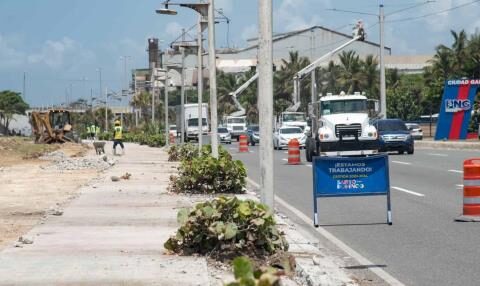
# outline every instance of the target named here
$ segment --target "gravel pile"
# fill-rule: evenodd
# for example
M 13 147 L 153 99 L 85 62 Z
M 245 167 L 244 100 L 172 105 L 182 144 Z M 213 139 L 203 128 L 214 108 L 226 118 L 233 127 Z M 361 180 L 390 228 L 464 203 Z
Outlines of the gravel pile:
M 48 166 L 44 166 L 43 169 L 56 170 L 70 170 L 93 169 L 104 170 L 114 165 L 116 161 L 112 160 L 108 160 L 107 155 L 101 156 L 89 156 L 81 158 L 71 158 L 67 156 L 61 151 L 56 151 L 49 153 L 42 156 L 39 158 L 42 160 L 52 161 L 54 164 Z

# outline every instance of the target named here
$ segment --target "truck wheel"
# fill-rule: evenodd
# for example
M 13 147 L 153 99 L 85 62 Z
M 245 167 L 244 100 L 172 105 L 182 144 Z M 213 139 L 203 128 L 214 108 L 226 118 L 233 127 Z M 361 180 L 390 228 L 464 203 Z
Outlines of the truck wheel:
M 312 138 L 307 138 L 307 139 L 305 147 L 306 158 L 307 162 L 312 162 L 313 157 L 315 150 L 314 151 L 315 145 L 314 147 L 315 142 L 311 142 L 313 141 Z

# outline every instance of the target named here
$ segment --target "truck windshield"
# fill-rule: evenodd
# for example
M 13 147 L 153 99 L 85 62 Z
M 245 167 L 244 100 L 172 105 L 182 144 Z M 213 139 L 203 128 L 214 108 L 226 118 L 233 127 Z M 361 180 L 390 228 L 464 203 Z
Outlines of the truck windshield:
M 355 100 L 341 100 L 323 101 L 321 104 L 321 111 L 322 115 L 334 114 L 343 113 L 366 113 L 368 112 L 367 108 L 367 104 L 366 100 L 360 99 Z
M 188 126 L 198 126 L 198 118 L 191 118 L 193 119 L 188 119 Z M 202 126 L 207 126 L 207 122 L 205 118 L 202 118 Z
M 378 132 L 379 131 L 407 131 L 407 128 L 403 121 L 399 120 L 379 120 L 377 123 Z
M 229 118 L 228 120 L 227 118 L 227 123 L 240 124 L 246 123 L 245 122 L 245 118 Z
M 305 121 L 305 115 L 302 113 L 286 113 L 288 114 L 283 114 L 283 122 L 303 121 Z

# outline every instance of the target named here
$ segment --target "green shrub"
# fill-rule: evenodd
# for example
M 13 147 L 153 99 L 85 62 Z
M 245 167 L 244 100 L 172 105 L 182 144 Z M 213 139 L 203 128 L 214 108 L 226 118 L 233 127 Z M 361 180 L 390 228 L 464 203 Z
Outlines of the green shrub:
M 173 145 L 169 148 L 168 152 L 169 156 L 168 161 L 176 161 L 191 160 L 198 156 L 198 147 L 195 145 L 187 143 L 188 144 Z M 206 156 L 211 155 L 211 145 L 202 145 L 202 151 L 201 155 Z M 230 154 L 221 146 L 219 146 L 219 157 L 223 157 L 232 158 Z
M 226 284 L 226 286 L 278 286 L 280 281 L 279 276 L 283 275 L 283 273 L 277 269 L 270 267 L 265 267 L 258 269 L 254 270 L 254 267 L 251 261 L 246 257 L 238 257 L 233 260 L 233 268 L 235 280 L 236 281 Z
M 232 160 L 231 157 L 221 157 L 217 159 L 209 156 L 196 157 L 189 160 L 183 160 L 181 164 L 178 168 L 179 172 L 179 176 L 171 176 L 169 189 L 174 192 L 200 193 L 204 194 L 215 193 L 243 193 L 246 185 L 246 170 L 242 162 L 238 160 Z
M 170 237 L 163 245 L 166 249 L 176 253 L 185 254 L 207 254 L 222 258 L 231 258 L 242 255 L 262 257 L 272 254 L 277 251 L 288 251 L 288 244 L 282 234 L 277 228 L 272 212 L 264 205 L 251 200 L 243 201 L 235 197 L 221 197 L 198 204 L 192 209 L 183 209 L 178 212 L 177 219 L 180 226 L 175 236 Z
M 106 141 L 113 140 L 113 135 L 111 133 L 107 132 L 102 132 L 98 134 L 98 140 L 102 141 Z
M 198 147 L 192 144 L 186 143 L 188 144 L 174 145 L 170 146 L 168 153 L 169 156 L 168 161 L 175 161 L 190 160 L 197 156 L 198 154 Z

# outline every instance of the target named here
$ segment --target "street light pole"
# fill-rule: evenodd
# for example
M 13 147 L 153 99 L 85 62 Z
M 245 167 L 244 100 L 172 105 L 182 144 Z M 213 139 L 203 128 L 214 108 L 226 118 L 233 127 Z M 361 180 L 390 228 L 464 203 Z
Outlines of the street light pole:
M 259 19 L 259 43 L 258 57 L 259 61 L 258 66 L 259 76 L 258 80 L 259 94 L 258 100 L 259 112 L 259 121 L 260 137 L 262 141 L 260 145 L 260 172 L 261 202 L 269 206 L 272 211 L 274 208 L 274 183 L 273 168 L 274 164 L 273 155 L 273 140 L 272 136 L 273 130 L 273 72 L 272 68 L 273 64 L 272 33 L 272 0 L 261 0 L 258 7 Z
M 202 34 L 204 26 L 202 25 L 203 21 L 202 15 L 199 15 L 198 27 L 197 44 L 198 47 L 197 52 L 197 80 L 198 114 L 199 114 L 198 119 L 199 120 L 198 141 L 199 155 L 202 149 L 203 137 L 203 97 L 203 55 L 203 51 L 202 46 L 203 42 L 202 38 Z
M 214 0 L 210 0 L 208 8 L 208 36 L 209 58 L 209 70 L 210 92 L 210 98 L 211 120 L 211 139 L 212 155 L 214 158 L 218 158 L 218 145 L 217 128 L 218 124 L 217 119 L 217 94 L 216 71 L 216 62 L 215 39 L 215 17 Z M 266 2 L 271 2 L 271 0 L 267 0 Z M 265 1 L 259 1 L 262 3 Z M 273 165 L 273 159 L 272 162 Z
M 379 16 L 380 32 L 380 116 L 387 119 L 386 100 L 386 85 L 385 74 L 384 51 L 384 20 L 385 22 L 384 9 L 383 0 L 380 0 L 380 7 L 379 5 L 380 12 Z
M 181 139 L 180 137 L 182 145 L 185 141 L 185 67 L 184 69 L 185 63 L 185 49 L 184 45 L 185 35 L 185 29 L 182 29 L 182 46 L 180 46 L 181 52 Z
M 164 94 L 164 102 L 165 112 L 164 110 L 165 116 L 165 138 L 166 146 L 170 145 L 169 144 L 169 127 L 168 104 L 169 101 L 168 96 L 168 69 L 165 70 L 165 75 Z
M 108 132 L 108 102 L 107 104 L 108 96 L 108 86 L 105 90 L 105 132 Z

